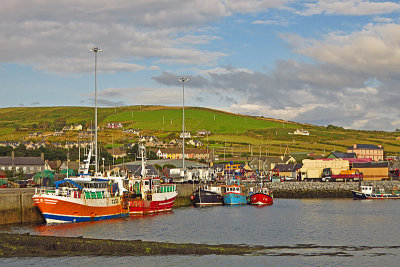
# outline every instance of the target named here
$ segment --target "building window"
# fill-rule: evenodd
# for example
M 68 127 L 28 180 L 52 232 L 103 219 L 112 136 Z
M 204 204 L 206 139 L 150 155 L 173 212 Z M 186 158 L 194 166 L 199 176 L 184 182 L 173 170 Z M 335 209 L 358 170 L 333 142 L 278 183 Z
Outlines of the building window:
M 27 166 L 23 167 L 23 171 L 26 172 L 26 167 Z
M 34 171 L 34 167 L 31 166 L 30 169 L 32 171 Z

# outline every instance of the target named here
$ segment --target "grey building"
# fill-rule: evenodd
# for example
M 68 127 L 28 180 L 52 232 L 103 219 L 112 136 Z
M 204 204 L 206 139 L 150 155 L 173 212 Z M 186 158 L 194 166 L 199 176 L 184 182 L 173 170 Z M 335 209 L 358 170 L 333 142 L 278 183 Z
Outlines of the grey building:
M 9 171 L 13 171 L 13 170 L 17 172 L 22 170 L 24 174 L 28 176 L 32 176 L 38 172 L 41 172 L 45 170 L 45 165 L 44 156 L 43 152 L 40 157 L 15 157 L 14 155 L 14 151 L 12 151 L 12 153 L 11 157 L 0 157 L 0 170 Z

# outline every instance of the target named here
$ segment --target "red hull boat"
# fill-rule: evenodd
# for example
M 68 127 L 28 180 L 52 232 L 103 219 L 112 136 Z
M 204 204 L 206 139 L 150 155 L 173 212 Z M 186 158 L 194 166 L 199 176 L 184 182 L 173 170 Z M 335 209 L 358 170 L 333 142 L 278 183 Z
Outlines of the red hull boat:
M 127 188 L 130 196 L 129 201 L 129 214 L 135 215 L 150 214 L 161 212 L 171 211 L 178 193 L 175 184 L 166 183 L 166 184 L 161 183 L 160 178 L 155 178 L 147 177 L 145 154 L 146 156 L 144 144 L 139 144 L 142 161 L 141 171 L 141 175 L 139 179 L 131 178 L 127 180 L 126 188 Z
M 142 197 L 138 199 L 129 199 L 129 214 L 151 214 L 161 212 L 171 211 L 175 201 L 177 194 L 175 185 L 168 184 L 166 185 L 160 185 L 153 187 L 153 192 L 148 191 L 143 193 Z M 169 192 L 163 190 L 164 188 L 166 189 L 170 188 Z
M 255 205 L 272 205 L 273 203 L 273 197 L 270 195 L 263 193 L 255 193 L 250 196 L 250 204 Z
M 247 199 L 249 204 L 256 205 L 272 205 L 273 203 L 273 195 L 272 190 L 266 187 L 262 187 L 262 183 L 261 186 L 258 186 L 254 188 L 250 188 L 249 194 Z

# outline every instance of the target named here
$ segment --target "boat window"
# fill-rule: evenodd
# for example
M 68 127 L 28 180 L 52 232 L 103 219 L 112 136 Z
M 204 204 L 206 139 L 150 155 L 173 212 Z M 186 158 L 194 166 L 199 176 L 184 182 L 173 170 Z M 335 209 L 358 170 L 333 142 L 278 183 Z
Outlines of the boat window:
M 145 185 L 149 185 L 149 181 L 145 181 Z

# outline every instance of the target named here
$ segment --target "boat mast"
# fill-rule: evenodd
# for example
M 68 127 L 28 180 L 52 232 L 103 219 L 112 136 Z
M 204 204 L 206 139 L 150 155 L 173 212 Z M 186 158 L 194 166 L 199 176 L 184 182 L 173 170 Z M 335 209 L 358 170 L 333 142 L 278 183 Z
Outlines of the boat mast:
M 143 144 L 139 143 L 139 147 L 141 159 L 141 175 L 143 180 L 145 178 L 147 174 L 146 165 L 146 160 L 145 156 L 146 152 L 145 147 Z

